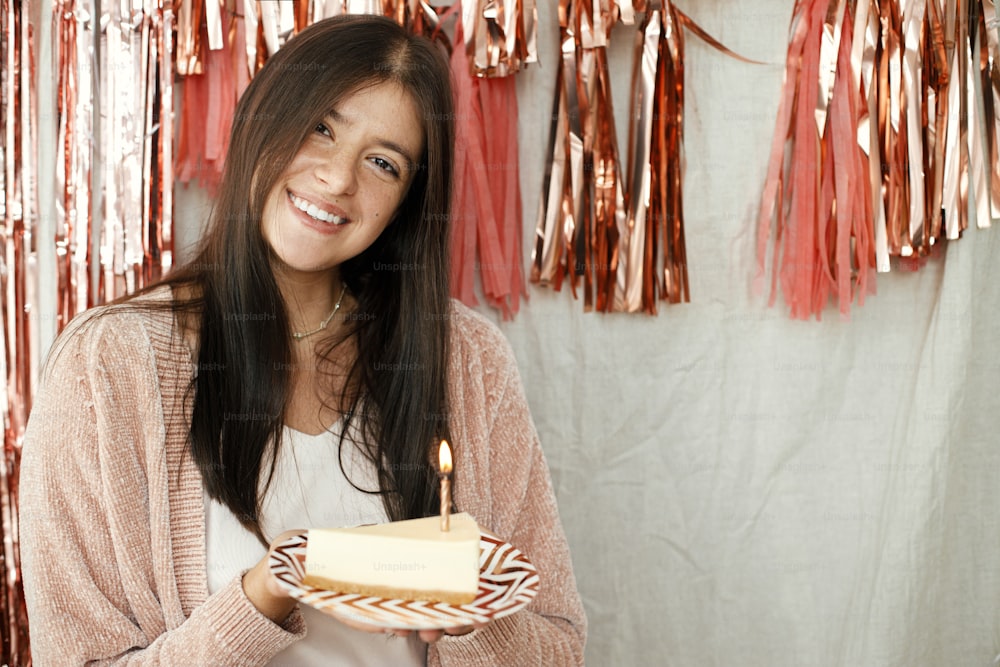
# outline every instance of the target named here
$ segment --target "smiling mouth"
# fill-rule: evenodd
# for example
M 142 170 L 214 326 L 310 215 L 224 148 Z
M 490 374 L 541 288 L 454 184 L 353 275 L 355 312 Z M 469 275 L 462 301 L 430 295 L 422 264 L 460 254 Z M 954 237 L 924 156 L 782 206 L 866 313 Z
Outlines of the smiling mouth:
M 336 225 L 341 225 L 349 222 L 349 219 L 340 217 L 327 212 L 321 209 L 314 204 L 300 198 L 289 192 L 289 198 L 293 205 L 299 210 L 307 214 L 315 220 Z

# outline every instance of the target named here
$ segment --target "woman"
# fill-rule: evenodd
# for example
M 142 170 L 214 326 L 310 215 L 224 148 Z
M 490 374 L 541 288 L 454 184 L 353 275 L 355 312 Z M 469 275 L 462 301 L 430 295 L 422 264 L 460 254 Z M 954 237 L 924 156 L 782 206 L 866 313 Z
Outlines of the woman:
M 194 261 L 163 283 L 118 304 L 96 309 L 73 321 L 51 352 L 25 438 L 21 472 L 23 573 L 36 664 L 325 665 L 553 665 L 582 663 L 585 621 L 545 464 L 509 349 L 495 327 L 447 297 L 448 209 L 453 132 L 447 64 L 432 46 L 383 18 L 342 17 L 315 24 L 288 42 L 255 77 L 237 107 L 226 167 L 209 230 Z M 542 588 L 530 607 L 487 625 L 388 637 L 375 627 L 350 628 L 291 599 L 267 570 L 266 554 L 287 529 L 380 522 L 432 515 L 439 511 L 430 449 L 444 436 L 455 444 L 455 506 L 526 553 L 540 570 Z

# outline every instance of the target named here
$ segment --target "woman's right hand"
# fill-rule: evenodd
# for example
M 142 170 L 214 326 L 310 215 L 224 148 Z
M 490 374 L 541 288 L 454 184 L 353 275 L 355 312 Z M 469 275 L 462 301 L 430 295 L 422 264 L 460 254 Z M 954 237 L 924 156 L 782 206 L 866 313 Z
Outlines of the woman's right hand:
M 250 602 L 263 614 L 279 625 L 283 624 L 297 603 L 280 584 L 271 572 L 268 563 L 269 558 L 274 546 L 281 543 L 291 536 L 304 532 L 300 529 L 284 532 L 272 541 L 268 553 L 252 568 L 243 577 L 243 590 Z

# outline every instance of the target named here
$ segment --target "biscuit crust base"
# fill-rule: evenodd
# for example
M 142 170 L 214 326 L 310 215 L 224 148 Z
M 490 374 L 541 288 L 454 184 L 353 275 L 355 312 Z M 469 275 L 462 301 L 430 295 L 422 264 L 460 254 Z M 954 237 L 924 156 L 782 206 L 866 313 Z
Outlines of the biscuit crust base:
M 468 604 L 475 600 L 477 593 L 465 593 L 453 591 L 413 590 L 402 589 L 388 586 L 367 585 L 338 581 L 315 575 L 306 574 L 303 579 L 303 583 L 310 586 L 339 593 L 350 594 L 356 594 L 368 597 L 414 601 L 443 602 L 447 604 L 458 606 Z

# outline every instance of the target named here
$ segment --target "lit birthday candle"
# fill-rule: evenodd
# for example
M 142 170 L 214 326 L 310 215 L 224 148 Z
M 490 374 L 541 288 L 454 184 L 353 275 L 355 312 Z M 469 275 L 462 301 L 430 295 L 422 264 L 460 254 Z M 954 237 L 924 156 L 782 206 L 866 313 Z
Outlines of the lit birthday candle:
M 441 531 L 446 532 L 450 530 L 451 481 L 450 477 L 452 470 L 452 459 L 450 446 L 446 440 L 442 440 L 439 447 L 440 504 Z

